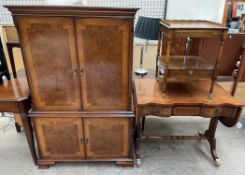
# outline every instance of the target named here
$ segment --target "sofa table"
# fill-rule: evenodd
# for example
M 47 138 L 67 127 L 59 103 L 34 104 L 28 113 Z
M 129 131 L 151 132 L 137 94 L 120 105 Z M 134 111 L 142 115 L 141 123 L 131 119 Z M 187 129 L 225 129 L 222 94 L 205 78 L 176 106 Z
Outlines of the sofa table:
M 3 84 L 0 85 L 0 111 L 3 112 L 9 112 L 16 113 L 20 114 L 23 125 L 27 140 L 32 156 L 33 159 L 36 165 L 37 160 L 36 155 L 34 143 L 34 138 L 30 120 L 27 116 L 28 112 L 31 107 L 31 101 L 29 93 L 29 90 L 24 70 L 22 70 L 18 72 L 18 78 L 14 79 L 7 80 L 3 80 Z
M 172 140 L 181 140 L 204 139 L 209 141 L 211 153 L 215 166 L 220 166 L 220 161 L 216 153 L 215 131 L 216 131 L 218 121 L 221 121 L 225 126 L 230 127 L 234 126 L 239 119 L 242 109 L 242 105 L 233 97 L 220 86 L 216 82 L 214 85 L 215 90 L 213 94 L 213 98 L 211 100 L 207 95 L 211 84 L 206 80 L 200 80 L 193 82 L 182 82 L 172 81 L 168 83 L 165 93 L 162 93 L 159 81 L 153 78 L 145 78 L 137 79 L 134 80 L 134 109 L 136 116 L 135 127 L 136 125 L 136 152 L 137 164 L 140 164 L 140 157 L 139 150 L 141 141 L 149 141 L 153 140 L 157 141 Z M 142 131 L 144 130 L 145 116 L 152 115 L 161 117 L 180 116 L 201 116 L 206 118 L 210 118 L 210 123 L 208 128 L 205 133 L 199 133 L 198 135 L 188 136 L 145 136 Z

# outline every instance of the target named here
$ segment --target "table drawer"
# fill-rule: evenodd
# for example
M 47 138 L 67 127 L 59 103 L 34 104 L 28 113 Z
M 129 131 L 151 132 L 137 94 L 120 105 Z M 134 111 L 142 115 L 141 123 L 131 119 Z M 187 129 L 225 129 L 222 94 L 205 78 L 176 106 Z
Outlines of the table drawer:
M 204 107 L 201 112 L 201 116 L 206 117 L 216 117 L 218 114 L 218 108 L 214 107 Z
M 222 106 L 224 107 L 220 108 L 218 112 L 219 116 L 224 117 L 233 117 L 234 113 L 237 108 L 226 106 Z
M 142 115 L 144 116 L 148 115 L 152 115 L 164 117 L 167 116 L 171 116 L 172 112 L 172 108 L 168 106 L 157 106 L 151 105 L 153 106 L 149 106 L 143 107 L 142 111 Z
M 170 78 L 187 79 L 191 79 L 189 80 L 196 79 L 209 79 L 211 78 L 213 74 L 213 70 L 188 70 L 190 71 L 186 70 L 169 70 L 169 72 L 168 77 Z
M 18 112 L 18 108 L 16 103 L 14 102 L 0 102 L 0 112 Z
M 181 105 L 179 106 L 175 106 L 173 110 L 173 114 L 179 116 L 196 116 L 200 115 L 200 111 L 201 111 L 199 106 L 183 106 L 185 105 L 181 106 Z
M 172 107 L 159 107 L 159 116 L 163 116 L 161 117 L 167 116 L 171 116 L 172 114 Z

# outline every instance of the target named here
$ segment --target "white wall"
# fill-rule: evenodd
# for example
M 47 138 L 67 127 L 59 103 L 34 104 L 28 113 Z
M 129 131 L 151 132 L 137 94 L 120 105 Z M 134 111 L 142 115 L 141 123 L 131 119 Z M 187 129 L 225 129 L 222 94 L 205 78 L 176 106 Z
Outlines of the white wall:
M 86 5 L 87 4 L 87 0 L 46 0 L 47 2 L 47 4 L 54 5 L 72 5 L 77 4 Z
M 167 11 L 166 19 L 173 20 L 206 20 L 215 22 L 222 23 L 224 10 L 225 4 L 225 0 L 168 0 Z
M 46 4 L 46 0 L 0 0 L 0 24 L 7 24 L 7 23 L 11 24 L 13 23 L 11 14 L 7 9 L 2 6 L 6 5 L 31 5 L 29 4 L 33 5 L 37 5 Z

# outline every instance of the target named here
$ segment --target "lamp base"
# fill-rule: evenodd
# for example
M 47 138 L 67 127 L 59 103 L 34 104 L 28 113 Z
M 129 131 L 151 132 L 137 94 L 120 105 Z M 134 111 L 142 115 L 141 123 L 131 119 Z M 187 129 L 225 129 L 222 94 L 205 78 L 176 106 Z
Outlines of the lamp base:
M 136 70 L 134 71 L 136 75 L 140 76 L 144 77 L 143 76 L 147 75 L 147 71 L 148 72 L 146 69 L 142 68 L 136 68 L 138 69 L 134 69 Z

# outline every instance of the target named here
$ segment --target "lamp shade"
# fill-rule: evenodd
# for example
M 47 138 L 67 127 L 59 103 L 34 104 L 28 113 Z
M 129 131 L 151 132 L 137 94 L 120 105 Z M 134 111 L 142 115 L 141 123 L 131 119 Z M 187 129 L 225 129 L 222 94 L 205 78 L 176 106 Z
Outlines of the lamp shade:
M 155 18 L 139 16 L 137 24 L 135 30 L 135 36 L 142 39 L 151 40 L 158 40 L 159 30 L 159 26 L 160 18 Z

